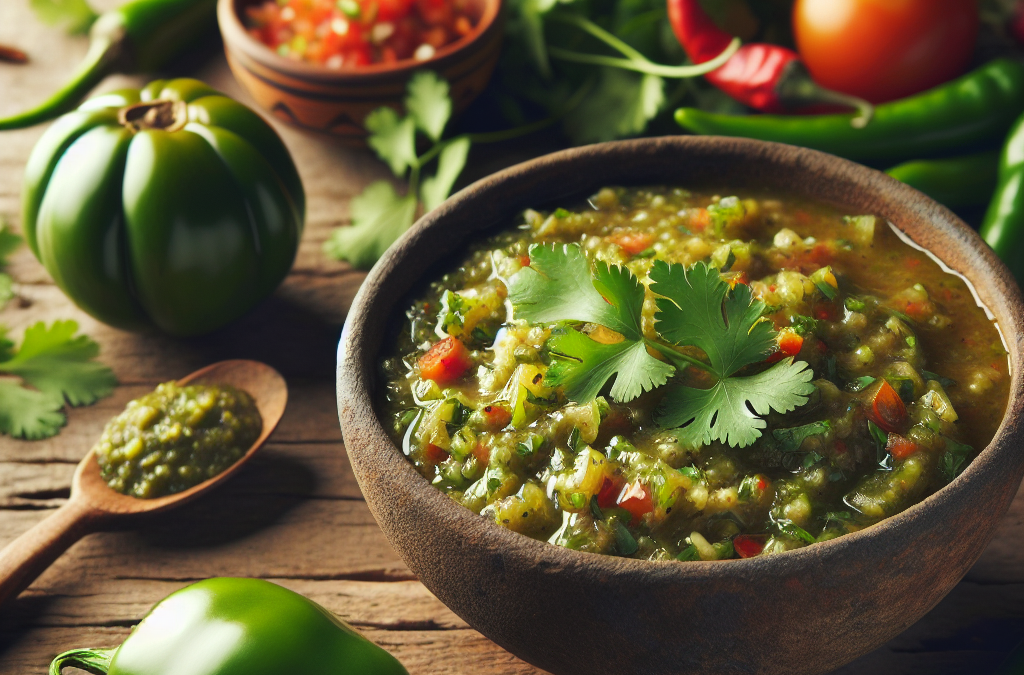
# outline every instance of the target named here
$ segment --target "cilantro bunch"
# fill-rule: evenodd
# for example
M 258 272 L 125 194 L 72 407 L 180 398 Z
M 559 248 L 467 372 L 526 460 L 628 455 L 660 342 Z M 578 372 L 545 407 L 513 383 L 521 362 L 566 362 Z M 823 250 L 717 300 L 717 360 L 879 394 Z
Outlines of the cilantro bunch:
M 336 229 L 324 246 L 325 253 L 332 257 L 349 261 L 357 268 L 370 268 L 390 245 L 413 224 L 418 208 L 428 212 L 445 200 L 465 165 L 471 143 L 470 136 L 464 135 L 442 141 L 441 137 L 452 113 L 448 83 L 431 71 L 420 71 L 409 81 L 405 102 L 407 115 L 402 117 L 390 107 L 380 107 L 367 116 L 365 124 L 369 132 L 368 143 L 398 178 L 409 178 L 405 195 L 399 195 L 390 181 L 382 180 L 372 183 L 351 202 L 352 225 Z M 418 132 L 432 144 L 421 156 L 416 149 Z M 425 176 L 424 171 L 436 158 L 437 166 L 433 176 Z
M 516 320 L 557 325 L 548 343 L 552 361 L 544 380 L 545 385 L 562 387 L 566 397 L 578 403 L 592 400 L 613 377 L 610 396 L 621 403 L 668 383 L 671 376 L 691 366 L 703 370 L 713 382 L 709 389 L 677 385 L 668 387 L 656 419 L 661 426 L 677 429 L 681 441 L 700 446 L 717 440 L 738 447 L 749 446 L 767 425 L 761 416 L 773 410 L 784 414 L 805 403 L 813 390 L 813 372 L 806 363 L 787 358 L 757 372 L 758 368 L 775 349 L 777 332 L 762 316 L 766 305 L 752 296 L 749 286 L 738 284 L 731 289 L 716 270 L 701 263 L 689 268 L 656 260 L 650 272 L 651 290 L 657 297 L 656 340 L 644 335 L 640 324 L 645 288 L 628 269 L 597 263 L 593 271 L 579 246 L 573 245 L 533 245 L 530 250 L 530 264 L 509 279 L 509 296 Z M 614 338 L 599 341 L 575 329 L 574 324 L 593 324 L 610 330 Z M 693 356 L 695 347 L 705 358 Z

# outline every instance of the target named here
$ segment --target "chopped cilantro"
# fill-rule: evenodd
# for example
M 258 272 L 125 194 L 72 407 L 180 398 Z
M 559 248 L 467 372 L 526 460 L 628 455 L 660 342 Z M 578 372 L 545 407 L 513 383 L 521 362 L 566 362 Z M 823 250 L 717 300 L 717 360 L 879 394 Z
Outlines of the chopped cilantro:
M 697 561 L 701 560 L 700 556 L 696 548 L 693 544 L 688 544 L 677 556 L 677 560 L 684 561 Z M 688 537 L 686 541 L 690 541 Z
M 856 312 L 862 312 L 866 308 L 866 304 L 864 301 L 854 297 L 848 297 L 845 301 L 845 307 L 851 311 Z
M 791 318 L 790 325 L 794 332 L 801 336 L 805 337 L 814 333 L 818 330 L 819 321 L 808 316 L 800 315 L 796 315 Z
M 493 493 L 497 491 L 501 487 L 501 480 L 495 477 L 492 477 L 487 480 L 487 488 L 488 492 Z
M 944 389 L 948 389 L 949 387 L 956 386 L 956 381 L 949 378 L 943 377 L 931 371 L 926 370 L 922 370 L 921 375 L 927 380 L 933 380 L 938 382 Z
M 875 382 L 876 378 L 869 376 L 862 376 L 851 381 L 847 386 L 849 390 L 856 393 L 862 391 Z
M 797 427 L 773 430 L 772 435 L 779 445 L 779 449 L 783 452 L 798 452 L 806 439 L 810 437 L 824 434 L 831 430 L 831 425 L 827 420 L 807 424 Z
M 710 205 L 707 209 L 714 232 L 721 235 L 726 229 L 742 220 L 746 215 L 746 208 L 739 198 L 734 196 L 722 198 L 717 204 Z
M 974 451 L 973 447 L 958 442 L 947 437 L 943 437 L 945 444 L 945 451 L 940 460 L 940 464 L 939 468 L 940 472 L 947 483 L 955 479 L 962 472 L 968 458 Z
M 784 535 L 802 540 L 807 543 L 815 543 L 816 540 L 814 536 L 788 519 L 779 519 L 774 521 L 776 528 Z
M 878 465 L 883 468 L 888 469 L 892 468 L 892 458 L 887 449 L 888 434 L 873 422 L 869 420 L 867 421 L 869 432 L 876 445 L 876 457 Z
M 623 523 L 617 517 L 612 521 L 614 529 L 616 542 L 616 547 L 619 554 L 625 556 L 631 555 L 637 551 L 639 547 L 635 539 Z

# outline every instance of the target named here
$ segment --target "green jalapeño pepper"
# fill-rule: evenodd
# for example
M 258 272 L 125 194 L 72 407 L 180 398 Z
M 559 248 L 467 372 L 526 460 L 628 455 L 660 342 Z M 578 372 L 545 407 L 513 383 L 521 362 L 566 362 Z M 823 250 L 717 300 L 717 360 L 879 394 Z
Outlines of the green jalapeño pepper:
M 872 120 L 862 128 L 852 127 L 853 114 L 837 114 L 810 116 L 750 115 L 727 115 L 686 108 L 676 110 L 675 119 L 684 128 L 694 133 L 755 138 L 807 147 L 863 162 L 898 162 L 916 158 L 942 156 L 976 144 L 998 143 L 1024 108 L 1024 65 L 1014 60 L 996 59 L 957 79 L 920 94 L 877 106 Z
M 955 157 L 927 160 L 914 160 L 900 164 L 887 170 L 889 175 L 918 190 L 948 207 L 955 208 L 988 204 L 996 187 L 1000 152 L 996 149 L 979 153 Z
M 28 244 L 64 292 L 84 310 L 104 323 L 131 330 L 155 326 L 170 334 L 185 336 L 209 332 L 242 315 L 274 290 L 293 264 L 304 222 L 305 198 L 300 180 L 289 153 L 273 129 L 256 113 L 194 79 L 153 82 L 141 90 L 125 90 L 97 96 L 55 122 L 39 140 L 26 165 L 23 194 L 23 228 Z
M 46 121 L 74 108 L 86 94 L 108 75 L 117 72 L 145 72 L 158 69 L 216 27 L 216 0 L 131 0 L 119 7 L 103 14 L 93 23 L 90 33 L 90 47 L 82 63 L 66 84 L 48 100 L 31 110 L 0 120 L 0 130 L 23 128 Z
M 980 234 L 1012 272 L 1018 283 L 1024 286 L 1024 115 L 1013 127 L 1007 138 L 1000 158 L 997 188 L 979 230 Z
M 119 647 L 108 649 L 75 649 L 59 655 L 50 665 L 50 675 L 60 675 L 63 667 L 75 667 L 96 675 L 408 675 L 406 670 L 392 655 L 363 637 L 319 605 L 298 594 L 265 580 L 240 578 L 213 578 L 187 586 L 158 603 Z

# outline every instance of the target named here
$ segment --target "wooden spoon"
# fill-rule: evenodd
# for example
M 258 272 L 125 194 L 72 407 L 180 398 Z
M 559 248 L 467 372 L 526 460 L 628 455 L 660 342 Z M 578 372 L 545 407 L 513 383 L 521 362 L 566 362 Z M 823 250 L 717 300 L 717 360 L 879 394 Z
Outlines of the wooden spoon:
M 77 540 L 86 534 L 108 528 L 124 519 L 170 509 L 198 496 L 238 471 L 271 434 L 284 412 L 287 400 L 287 386 L 282 376 L 271 367 L 256 361 L 230 360 L 213 364 L 197 371 L 178 381 L 180 385 L 199 383 L 229 385 L 247 392 L 253 397 L 263 421 L 261 434 L 241 459 L 221 473 L 185 491 L 155 499 L 140 499 L 116 492 L 105 484 L 92 449 L 80 462 L 73 477 L 69 500 L 48 517 L 17 538 L 0 552 L 0 605 L 15 597 Z

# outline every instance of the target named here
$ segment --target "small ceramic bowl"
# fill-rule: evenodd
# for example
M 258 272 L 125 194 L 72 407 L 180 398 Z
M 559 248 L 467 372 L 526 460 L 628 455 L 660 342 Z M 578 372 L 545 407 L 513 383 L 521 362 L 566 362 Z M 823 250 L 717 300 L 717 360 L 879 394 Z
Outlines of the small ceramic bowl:
M 788 146 L 738 139 L 676 137 L 594 145 L 550 155 L 509 169 L 475 183 L 420 220 L 375 266 L 354 301 L 339 347 L 338 400 L 341 425 L 351 464 L 368 504 L 389 541 L 426 586 L 473 627 L 520 658 L 558 675 L 724 673 L 795 675 L 826 672 L 886 642 L 922 617 L 958 582 L 980 554 L 1012 500 L 1024 472 L 1024 372 L 1024 307 L 1018 288 L 1003 265 L 977 235 L 948 210 L 884 174 L 823 153 Z M 411 289 L 421 288 L 429 267 L 454 255 L 468 239 L 509 223 L 523 208 L 558 206 L 591 194 L 602 186 L 651 184 L 766 189 L 834 204 L 853 212 L 879 214 L 968 280 L 999 324 L 1010 353 L 1012 380 L 1008 409 L 993 440 L 955 481 L 918 505 L 857 533 L 782 554 L 721 562 L 652 562 L 577 552 L 521 536 L 473 514 L 430 485 L 390 440 L 373 402 L 381 384 L 377 364 L 394 308 Z
M 259 104 L 281 119 L 298 126 L 339 136 L 355 144 L 362 144 L 367 134 L 363 127 L 363 119 L 372 111 L 386 104 L 401 111 L 406 93 L 406 85 L 414 72 L 424 69 L 434 70 L 449 82 L 454 112 L 459 113 L 484 89 L 493 71 L 500 52 L 503 30 L 501 0 L 475 0 L 476 24 L 471 33 L 439 49 L 432 58 L 421 61 L 409 59 L 393 64 L 373 64 L 353 70 L 338 70 L 282 57 L 248 34 L 240 18 L 246 7 L 263 0 L 218 0 L 218 20 L 229 65 L 237 80 L 246 88 Z

